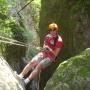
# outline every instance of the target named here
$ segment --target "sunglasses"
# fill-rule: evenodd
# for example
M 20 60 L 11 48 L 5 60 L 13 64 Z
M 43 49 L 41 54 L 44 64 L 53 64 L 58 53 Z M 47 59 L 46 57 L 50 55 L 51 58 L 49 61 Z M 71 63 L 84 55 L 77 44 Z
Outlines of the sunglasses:
M 58 31 L 55 29 L 51 30 L 49 31 Z

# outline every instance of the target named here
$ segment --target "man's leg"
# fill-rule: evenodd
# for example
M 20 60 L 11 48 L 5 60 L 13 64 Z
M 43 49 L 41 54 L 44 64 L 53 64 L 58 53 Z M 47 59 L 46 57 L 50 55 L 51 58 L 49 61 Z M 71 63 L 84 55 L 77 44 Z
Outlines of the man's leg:
M 33 69 L 43 58 L 43 54 L 41 53 L 39 53 L 28 63 L 19 75 L 19 77 L 23 78 L 31 69 L 32 71 L 32 67 Z
M 44 59 L 38 64 L 34 70 L 33 72 L 32 70 L 32 72 L 26 80 L 25 78 L 25 82 L 26 84 L 31 80 L 38 76 L 39 74 L 42 70 L 43 69 L 44 69 L 50 65 L 52 63 L 49 58 L 46 58 Z
M 28 83 L 32 80 L 38 76 L 42 69 L 42 65 L 40 64 L 38 64 L 34 70 L 33 70 L 29 76 L 30 77 L 28 77 L 24 80 L 26 84 Z
M 24 68 L 20 74 L 19 73 L 20 78 L 23 78 L 28 72 L 32 70 L 32 68 L 36 66 L 37 65 L 37 61 L 33 60 L 34 61 L 29 62 Z

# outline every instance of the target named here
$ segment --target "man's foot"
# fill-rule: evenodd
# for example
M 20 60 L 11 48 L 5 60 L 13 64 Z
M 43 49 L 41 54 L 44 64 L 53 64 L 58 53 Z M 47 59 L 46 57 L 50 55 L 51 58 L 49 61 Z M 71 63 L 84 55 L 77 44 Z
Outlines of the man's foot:
M 14 74 L 15 76 L 18 80 L 21 85 L 25 87 L 26 85 L 24 81 L 25 79 L 20 77 L 18 73 L 15 71 L 14 70 Z
M 27 79 L 24 79 L 24 81 L 27 85 L 31 80 L 29 78 L 25 78 Z
M 21 76 L 15 71 L 14 72 L 15 77 L 23 81 L 24 81 L 24 78 L 23 77 L 19 77 Z
M 21 81 L 24 86 L 26 86 L 26 84 L 24 80 L 26 79 L 22 78 Z

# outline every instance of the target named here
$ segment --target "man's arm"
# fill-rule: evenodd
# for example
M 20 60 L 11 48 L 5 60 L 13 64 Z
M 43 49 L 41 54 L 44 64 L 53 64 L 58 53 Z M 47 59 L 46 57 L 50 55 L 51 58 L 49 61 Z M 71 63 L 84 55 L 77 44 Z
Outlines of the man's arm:
M 46 45 L 44 45 L 43 48 L 48 48 L 50 52 L 52 52 L 56 57 L 60 51 L 61 48 L 57 48 L 54 50 L 53 50 Z
M 50 47 L 49 49 L 56 57 L 59 53 L 61 48 L 56 48 L 56 50 L 52 50 Z

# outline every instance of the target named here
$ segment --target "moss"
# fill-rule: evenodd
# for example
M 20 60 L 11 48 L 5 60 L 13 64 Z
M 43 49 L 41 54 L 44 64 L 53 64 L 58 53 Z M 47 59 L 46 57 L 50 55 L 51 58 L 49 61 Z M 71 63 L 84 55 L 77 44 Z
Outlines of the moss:
M 77 90 L 89 90 L 90 88 L 89 89 L 85 89 L 89 87 L 85 85 L 87 84 L 85 83 L 88 83 L 90 79 L 90 51 L 86 52 L 88 51 L 85 51 L 80 54 L 76 56 L 71 58 L 64 62 L 60 64 L 58 68 L 52 77 L 48 82 L 46 86 L 45 90 L 72 90 L 72 89 Z M 83 87 L 82 85 L 83 82 Z M 51 89 L 50 88 L 51 86 Z

